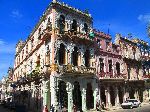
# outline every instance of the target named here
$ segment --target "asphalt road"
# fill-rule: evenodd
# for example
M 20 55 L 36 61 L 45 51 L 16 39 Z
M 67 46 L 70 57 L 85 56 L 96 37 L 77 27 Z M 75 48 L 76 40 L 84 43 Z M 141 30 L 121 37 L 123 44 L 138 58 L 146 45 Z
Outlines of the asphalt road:
M 111 112 L 150 112 L 150 104 L 147 105 L 144 105 L 141 107 L 130 109 L 120 109 L 112 111 L 111 109 Z
M 0 107 L 0 112 L 12 112 L 2 106 L 1 104 Z

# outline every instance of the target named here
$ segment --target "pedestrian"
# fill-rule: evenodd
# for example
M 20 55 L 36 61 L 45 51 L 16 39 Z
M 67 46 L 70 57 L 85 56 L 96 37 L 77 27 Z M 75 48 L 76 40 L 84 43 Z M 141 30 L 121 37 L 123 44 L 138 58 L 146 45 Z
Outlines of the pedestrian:
M 106 103 L 102 102 L 102 107 L 103 111 L 105 108 L 105 104 Z
M 96 104 L 96 108 L 98 112 L 100 110 L 100 106 L 98 101 Z
M 51 112 L 54 112 L 55 109 L 54 108 L 53 103 L 50 108 Z
M 48 112 L 48 109 L 46 104 L 43 110 L 43 112 Z
M 73 112 L 77 112 L 77 109 L 75 104 L 73 104 Z

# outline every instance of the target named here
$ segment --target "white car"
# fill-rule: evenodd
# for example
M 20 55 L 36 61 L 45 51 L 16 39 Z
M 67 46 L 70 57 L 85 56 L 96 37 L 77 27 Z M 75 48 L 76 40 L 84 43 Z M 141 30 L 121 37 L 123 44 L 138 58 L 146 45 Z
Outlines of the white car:
M 133 107 L 137 107 L 141 106 L 141 102 L 135 99 L 129 99 L 127 100 L 123 103 L 121 105 L 122 108 L 128 108 L 132 109 Z

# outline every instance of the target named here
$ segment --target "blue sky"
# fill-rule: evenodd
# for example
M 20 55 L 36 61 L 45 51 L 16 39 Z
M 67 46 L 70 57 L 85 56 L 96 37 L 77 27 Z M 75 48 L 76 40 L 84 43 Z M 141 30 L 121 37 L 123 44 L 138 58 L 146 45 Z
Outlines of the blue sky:
M 149 0 L 61 0 L 59 1 L 64 2 L 81 10 L 88 9 L 91 14 L 92 14 L 94 23 L 94 27 L 98 29 L 107 33 L 109 27 L 110 30 L 110 34 L 114 37 L 116 33 L 120 33 L 124 35 L 127 35 L 128 33 L 132 33 L 132 35 L 140 38 L 150 43 L 150 38 L 147 37 L 146 26 L 148 22 L 150 19 L 150 10 L 149 6 L 150 2 Z M 32 29 L 37 22 L 39 18 L 47 7 L 51 0 L 0 0 L 0 54 L 0 78 L 1 80 L 2 76 L 6 74 L 9 66 L 13 66 L 14 61 L 15 47 L 16 44 L 19 39 L 21 39 L 25 40 L 30 33 Z

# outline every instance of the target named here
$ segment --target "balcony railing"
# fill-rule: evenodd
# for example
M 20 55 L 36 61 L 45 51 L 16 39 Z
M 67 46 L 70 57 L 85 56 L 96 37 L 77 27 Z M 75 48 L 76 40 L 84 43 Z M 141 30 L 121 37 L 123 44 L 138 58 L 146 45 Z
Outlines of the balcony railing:
M 93 44 L 94 40 L 94 36 L 91 36 L 90 33 L 84 33 L 73 31 L 69 31 L 71 30 L 67 31 L 63 31 L 65 32 L 61 34 L 57 33 L 58 35 L 58 39 L 66 40 L 70 40 L 74 42 L 76 42 L 87 43 L 87 44 L 92 42 Z
M 66 65 L 61 65 L 63 66 L 58 66 L 58 72 L 62 74 L 71 74 L 80 75 L 78 74 L 82 75 L 95 74 L 96 72 L 96 68 L 82 66 L 78 66 Z
M 118 74 L 114 74 L 111 72 L 101 72 L 98 74 L 100 80 L 101 79 L 126 79 L 126 78 L 125 74 L 120 74 L 122 73 Z

